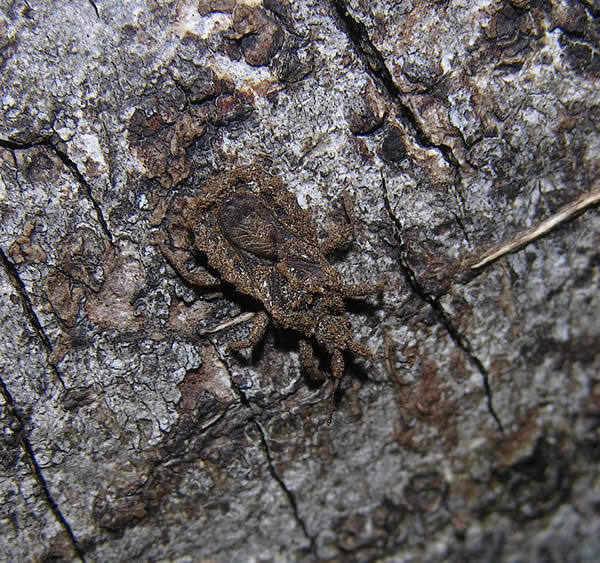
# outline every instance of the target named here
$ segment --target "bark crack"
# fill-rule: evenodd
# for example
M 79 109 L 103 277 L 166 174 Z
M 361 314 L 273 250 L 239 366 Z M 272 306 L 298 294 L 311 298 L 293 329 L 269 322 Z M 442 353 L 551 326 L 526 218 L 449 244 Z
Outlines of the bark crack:
M 94 1 L 95 0 L 88 0 L 89 3 L 93 8 L 98 19 L 100 19 L 99 12 L 97 6 Z
M 14 151 L 15 150 L 25 150 L 36 147 L 44 145 L 49 139 L 45 138 L 38 141 L 27 143 L 16 143 L 16 142 L 4 139 L 0 139 L 0 146 L 8 150 Z
M 445 144 L 437 144 L 432 141 L 427 133 L 420 125 L 413 111 L 402 99 L 402 93 L 395 83 L 383 56 L 370 39 L 366 26 L 361 22 L 353 18 L 343 0 L 331 0 L 337 16 L 340 29 L 346 33 L 360 60 L 365 64 L 367 71 L 375 81 L 381 85 L 388 96 L 400 111 L 400 116 L 409 127 L 413 136 L 422 147 L 438 149 L 450 167 L 458 167 L 459 163 L 452 151 L 451 147 Z
M 92 193 L 91 187 L 78 168 L 75 162 L 71 160 L 67 153 L 59 148 L 56 144 L 52 142 L 50 136 L 30 143 L 18 143 L 4 139 L 0 139 L 0 146 L 12 151 L 17 150 L 25 150 L 37 147 L 44 146 L 49 148 L 54 152 L 67 168 L 71 170 L 79 183 L 83 186 L 96 212 L 101 228 L 112 246 L 114 243 L 112 234 L 110 231 L 106 220 L 99 204 L 95 199 Z
M 32 445 L 25 433 L 23 418 L 17 409 L 13 398 L 4 381 L 0 375 L 0 391 L 7 406 L 10 415 L 17 421 L 19 441 L 25 457 L 35 480 L 41 489 L 45 500 L 56 519 L 67 534 L 70 542 L 77 556 L 81 561 L 85 561 L 82 549 L 74 534 L 71 526 L 54 499 L 35 456 Z
M 402 224 L 393 211 L 390 203 L 384 177 L 382 175 L 384 204 L 386 210 L 394 226 L 394 235 L 399 251 L 399 265 L 407 284 L 420 299 L 431 307 L 437 320 L 446 330 L 451 339 L 458 348 L 464 352 L 481 376 L 486 397 L 488 411 L 494 420 L 499 430 L 503 433 L 503 426 L 493 406 L 493 396 L 489 380 L 489 375 L 482 362 L 474 353 L 467 339 L 452 322 L 451 318 L 443 307 L 439 300 L 426 292 L 419 282 L 415 273 L 405 259 L 407 252 L 406 246 L 400 235 L 402 231 Z
M 33 305 L 23 281 L 22 281 L 14 264 L 10 261 L 2 248 L 0 248 L 0 259 L 7 275 L 20 297 L 25 314 L 34 328 L 48 354 L 52 353 L 53 349 L 52 345 L 42 326 L 40 321 L 35 312 Z
M 20 298 L 24 313 L 40 339 L 48 357 L 52 358 L 53 346 L 42 325 L 36 313 L 32 302 L 25 285 L 21 278 L 15 265 L 10 261 L 2 248 L 0 246 L 0 262 L 13 286 Z M 48 362 L 50 368 L 57 378 L 63 388 L 66 389 L 64 381 L 59 371 L 52 363 Z
M 293 492 L 288 488 L 284 481 L 275 469 L 272 455 L 267 441 L 266 434 L 262 426 L 256 418 L 256 415 L 252 414 L 249 420 L 250 423 L 254 423 L 259 433 L 263 450 L 267 459 L 269 472 L 274 480 L 286 496 L 290 505 L 295 520 L 300 527 L 304 535 L 310 544 L 310 552 L 314 554 L 316 549 L 315 542 L 315 538 L 309 534 L 306 524 L 300 515 L 298 510 L 298 506 Z M 252 402 L 234 380 L 230 367 L 220 353 L 217 345 L 209 337 L 209 340 L 228 373 L 233 389 L 238 396 L 242 405 L 252 410 Z
M 101 207 L 94 197 L 92 192 L 91 187 L 79 169 L 76 163 L 70 158 L 66 152 L 62 150 L 55 144 L 48 139 L 44 144 L 52 149 L 53 151 L 68 169 L 70 169 L 75 176 L 77 180 L 84 188 L 96 212 L 101 228 L 111 245 L 114 245 L 114 240 L 102 211 Z
M 500 432 L 503 432 L 503 426 L 495 409 L 493 403 L 493 395 L 489 380 L 489 375 L 482 362 L 475 354 L 465 336 L 461 334 L 457 328 L 452 322 L 448 314 L 439 301 L 435 299 L 423 292 L 422 296 L 430 305 L 441 323 L 446 329 L 451 338 L 454 342 L 468 357 L 471 362 L 477 369 L 481 375 L 486 398 L 487 407 L 490 414 L 496 423 Z
M 265 432 L 261 424 L 255 418 L 254 422 L 259 432 L 263 449 L 267 458 L 269 472 L 274 480 L 278 485 L 286 496 L 291 507 L 295 520 L 300 527 L 304 535 L 310 544 L 310 553 L 316 554 L 315 538 L 309 534 L 305 521 L 300 516 L 296 499 L 293 491 L 288 488 L 285 482 L 275 469 L 273 457 L 268 444 Z

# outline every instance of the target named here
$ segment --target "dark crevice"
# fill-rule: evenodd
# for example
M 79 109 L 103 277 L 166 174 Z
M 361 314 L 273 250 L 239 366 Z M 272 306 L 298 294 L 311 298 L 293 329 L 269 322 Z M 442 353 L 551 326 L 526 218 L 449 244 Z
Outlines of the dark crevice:
M 471 247 L 470 237 L 462 218 L 464 211 L 467 206 L 464 196 L 460 189 L 462 183 L 462 179 L 459 168 L 455 168 L 455 183 L 450 188 L 453 193 L 457 208 L 457 212 L 450 211 L 455 219 L 462 232 L 468 247 Z
M 589 46 L 593 49 L 593 44 L 589 42 L 585 41 L 586 33 L 582 30 L 569 30 L 560 26 L 556 26 L 548 30 L 549 35 L 553 34 L 557 30 L 563 35 L 568 38 L 574 41 L 578 41 Z
M 568 30 L 563 27 L 557 26 L 548 31 L 548 34 L 550 34 L 557 30 L 567 39 L 572 42 L 586 47 L 593 53 L 597 56 L 599 55 L 599 50 L 597 44 L 592 40 L 588 39 L 588 34 L 583 31 Z
M 44 347 L 50 355 L 53 349 L 50 341 L 48 337 L 45 333 L 40 321 L 35 312 L 31 300 L 27 291 L 25 285 L 21 279 L 15 266 L 7 257 L 2 248 L 0 248 L 0 259 L 5 270 L 10 280 L 20 296 L 24 311 L 42 342 Z
M 494 70 L 505 73 L 515 73 L 520 72 L 524 65 L 524 63 L 520 61 L 518 62 L 501 62 L 493 66 Z
M 274 467 L 273 460 L 266 438 L 264 430 L 253 414 L 249 421 L 254 424 L 258 430 L 261 438 L 261 443 L 267 459 L 269 471 L 271 475 L 285 494 L 288 499 L 290 505 L 295 519 L 310 543 L 310 549 L 313 554 L 315 551 L 315 540 L 309 534 L 305 523 L 300 516 L 298 510 L 296 500 L 293 494 L 288 488 L 283 480 L 277 473 Z M 238 396 L 242 405 L 251 409 L 252 405 L 251 401 L 240 387 L 236 383 L 230 368 L 225 360 L 220 353 L 216 344 L 209 337 L 209 340 L 228 373 L 233 389 Z
M 32 148 L 41 146 L 47 143 L 48 139 L 46 138 L 41 140 L 33 142 L 27 143 L 19 143 L 3 139 L 0 139 L 0 147 L 10 150 L 26 150 Z
M 463 234 L 465 241 L 470 248 L 471 244 L 469 236 L 464 224 L 459 214 L 452 211 L 450 211 L 460 229 Z
M 367 66 L 370 73 L 379 83 L 383 85 L 387 93 L 395 100 L 400 97 L 401 93 L 394 82 L 390 72 L 387 67 L 384 59 L 382 55 L 373 44 L 368 35 L 365 25 L 353 18 L 348 11 L 347 7 L 343 1 L 339 0 L 333 0 L 333 5 L 338 16 L 343 24 L 341 27 L 348 35 L 359 57 Z
M 68 279 L 71 284 L 76 285 L 82 285 L 91 293 L 97 295 L 100 291 L 100 287 L 95 287 L 85 280 L 79 279 L 73 275 L 73 273 L 67 270 L 60 265 L 56 265 L 55 268 L 57 272 L 61 273 L 64 277 Z M 55 307 L 51 303 L 51 306 L 56 315 L 58 316 L 58 312 L 57 312 Z
M 23 419 L 16 407 L 13 398 L 6 385 L 3 379 L 0 376 L 0 392 L 7 406 L 9 412 L 17 422 L 18 426 L 18 430 L 19 442 L 23 451 L 28 464 L 33 474 L 35 480 L 41 488 L 44 497 L 53 514 L 68 536 L 73 549 L 81 561 L 85 561 L 82 549 L 77 540 L 69 523 L 60 510 L 50 491 L 36 458 L 33 449 L 29 440 L 25 433 Z
M 267 12 L 289 32 L 297 36 L 299 35 L 293 31 L 293 24 L 290 20 L 288 9 L 284 4 L 279 2 L 276 0 L 264 0 L 262 4 L 263 9 Z
M 0 146 L 9 150 L 25 150 L 42 146 L 49 147 L 58 157 L 74 174 L 80 184 L 84 187 L 89 198 L 96 212 L 98 220 L 104 233 L 112 246 L 114 244 L 112 235 L 109 229 L 100 206 L 93 196 L 91 188 L 89 184 L 79 170 L 77 166 L 69 157 L 65 152 L 60 149 L 51 140 L 49 137 L 37 141 L 28 143 L 19 143 L 3 139 L 0 139 Z
M 256 412 L 256 408 L 261 410 L 264 409 L 249 399 L 243 389 L 236 381 L 234 377 L 230 366 L 225 357 L 220 352 L 215 342 L 209 337 L 208 339 L 227 372 L 232 388 L 239 399 L 241 405 L 251 410 L 251 412 Z M 286 400 L 296 394 L 302 386 L 299 384 L 293 387 L 288 393 L 279 395 L 276 401 L 279 403 Z M 266 406 L 269 407 L 270 403 Z
M 476 356 L 467 340 L 452 322 L 439 300 L 426 292 L 419 283 L 416 275 L 404 257 L 407 252 L 406 247 L 400 235 L 402 231 L 402 224 L 391 208 L 384 177 L 382 175 L 384 206 L 394 226 L 394 237 L 397 243 L 399 251 L 399 264 L 404 277 L 409 287 L 420 299 L 431 307 L 438 321 L 442 324 L 457 347 L 464 352 L 481 375 L 486 396 L 488 411 L 495 421 L 500 431 L 503 432 L 503 426 L 493 406 L 493 398 L 487 371 L 480 359 Z
M 131 493 L 132 496 L 142 494 L 151 486 L 154 478 L 159 478 L 158 474 L 160 470 L 169 464 L 183 463 L 185 458 L 185 453 L 190 449 L 187 445 L 192 436 L 192 432 L 179 433 L 177 427 L 174 432 L 176 437 L 175 444 L 179 444 L 186 443 L 185 452 L 181 452 L 181 448 L 168 446 L 165 451 L 165 455 L 161 456 L 157 459 L 151 462 L 149 469 L 145 473 L 145 477 Z M 214 419 L 203 426 L 201 423 L 198 424 L 199 430 L 195 426 L 193 432 L 196 437 L 207 436 L 211 430 L 219 424 L 225 417 L 229 413 L 235 408 L 235 405 L 229 405 L 222 410 Z M 236 426 L 231 428 L 238 428 Z
M 48 356 L 52 356 L 53 348 L 52 343 L 46 334 L 40 321 L 35 311 L 25 285 L 20 277 L 17 269 L 13 263 L 9 260 L 2 248 L 0 248 L 0 261 L 10 281 L 20 297 L 25 316 L 27 317 L 41 341 L 44 348 Z M 49 363 L 49 367 L 55 375 L 62 387 L 66 388 L 64 381 L 56 366 Z
M 259 432 L 263 449 L 267 459 L 269 471 L 272 477 L 287 497 L 295 519 L 310 543 L 310 549 L 311 553 L 315 553 L 315 539 L 309 534 L 304 520 L 300 517 L 296 500 L 293 494 L 282 479 L 275 470 L 273 459 L 269 448 L 264 430 L 253 414 L 248 421 L 255 425 Z M 252 403 L 243 390 L 236 382 L 229 366 L 220 353 L 216 344 L 209 337 L 209 340 L 228 373 L 233 389 L 239 398 L 242 405 L 252 409 Z
M 95 0 L 88 0 L 88 1 L 91 5 L 93 8 L 98 19 L 100 19 L 99 12 L 97 7 L 94 1 Z
M 97 214 L 97 218 L 106 237 L 111 245 L 114 245 L 113 237 L 108 227 L 108 224 L 104 217 L 102 210 L 99 204 L 93 196 L 90 185 L 79 170 L 75 162 L 71 160 L 67 153 L 60 149 L 57 145 L 50 141 L 46 141 L 45 145 L 50 147 L 67 168 L 71 170 L 79 182 L 84 188 Z
M 481 375 L 486 396 L 487 407 L 489 412 L 495 421 L 500 431 L 503 432 L 503 426 L 493 406 L 493 398 L 487 371 L 479 358 L 475 355 L 466 339 L 452 323 L 448 315 L 439 301 L 428 296 L 423 292 L 423 297 L 432 307 L 441 323 L 443 324 L 451 338 L 455 343 L 469 358 Z
M 302 530 L 304 535 L 310 543 L 310 552 L 314 554 L 316 549 L 315 542 L 315 538 L 309 534 L 306 524 L 299 514 L 297 503 L 294 494 L 286 485 L 275 469 L 272 455 L 268 445 L 264 430 L 259 422 L 254 420 L 255 425 L 259 432 L 263 449 L 267 458 L 269 471 L 272 477 L 284 493 L 286 496 L 292 509 L 293 514 L 296 521 Z
M 596 19 L 596 18 L 600 17 L 600 6 L 598 7 L 594 6 L 593 1 L 594 0 L 580 0 L 580 1 L 584 6 L 586 10 L 591 17 L 590 19 Z
M 396 85 L 390 72 L 385 63 L 385 59 L 371 41 L 365 25 L 361 22 L 354 19 L 349 12 L 345 3 L 341 0 L 331 0 L 340 23 L 340 28 L 348 35 L 358 57 L 366 66 L 369 73 L 375 81 L 382 85 L 385 91 L 400 111 L 400 115 L 410 127 L 415 138 L 422 147 L 429 148 L 434 148 L 440 151 L 448 164 L 455 167 L 460 166 L 449 145 L 442 144 L 436 144 L 430 140 L 427 134 L 420 125 L 411 108 L 402 101 L 402 93 Z

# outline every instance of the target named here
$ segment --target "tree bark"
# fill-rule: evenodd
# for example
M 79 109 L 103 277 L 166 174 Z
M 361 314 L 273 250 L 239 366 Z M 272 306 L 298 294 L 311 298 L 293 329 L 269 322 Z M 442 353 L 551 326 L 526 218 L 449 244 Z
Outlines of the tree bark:
M 600 190 L 600 4 L 595 0 L 445 2 L 224 0 L 132 1 L 77 0 L 70 3 L 5 1 L 0 9 L 0 312 L 0 417 L 0 551 L 7 560 L 179 560 L 593 561 L 600 551 L 598 458 L 600 450 L 600 218 L 597 207 Z M 348 355 L 332 425 L 326 424 L 332 383 L 313 384 L 300 365 L 297 334 L 271 326 L 262 342 L 249 351 L 226 351 L 227 344 L 248 337 L 255 304 L 226 285 L 208 290 L 186 282 L 162 255 L 155 241 L 167 231 L 176 197 L 197 195 L 216 174 L 253 165 L 281 178 L 323 236 L 345 202 L 353 200 L 354 240 L 332 256 L 332 262 L 347 283 L 386 281 L 382 295 L 349 302 L 346 314 L 356 338 L 372 351 L 371 360 Z M 323 349 L 316 355 L 326 369 L 328 356 Z

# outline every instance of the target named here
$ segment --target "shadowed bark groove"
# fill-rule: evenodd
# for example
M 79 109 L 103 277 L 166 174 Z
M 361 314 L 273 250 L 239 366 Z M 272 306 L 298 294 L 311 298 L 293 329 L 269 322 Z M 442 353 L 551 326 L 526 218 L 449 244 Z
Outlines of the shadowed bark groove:
M 259 432 L 262 449 L 267 459 L 269 472 L 273 479 L 284 493 L 288 501 L 295 520 L 302 530 L 305 537 L 310 543 L 310 552 L 315 554 L 315 541 L 314 537 L 310 536 L 305 522 L 300 516 L 296 499 L 292 491 L 286 485 L 284 481 L 275 469 L 273 457 L 268 444 L 264 429 L 261 423 L 257 420 L 255 414 L 248 420 L 248 424 L 253 424 Z M 209 338 L 213 347 L 223 363 L 228 373 L 232 386 L 240 400 L 242 405 L 249 408 L 253 408 L 251 401 L 240 387 L 236 383 L 226 359 L 222 358 L 216 344 Z
M 41 488 L 43 496 L 51 511 L 66 533 L 78 558 L 85 562 L 84 553 L 68 521 L 61 511 L 58 505 L 52 496 L 29 440 L 25 433 L 24 426 L 24 422 L 3 379 L 0 376 L 0 392 L 13 417 L 15 418 L 19 426 L 18 432 L 20 444 L 30 469 L 39 487 Z
M 106 237 L 111 245 L 114 245 L 114 240 L 109 228 L 108 224 L 104 216 L 100 205 L 93 196 L 91 187 L 78 168 L 76 163 L 71 160 L 66 152 L 59 149 L 55 144 L 49 140 L 42 144 L 51 148 L 51 149 L 59 158 L 68 169 L 73 173 L 77 180 L 83 187 L 96 212 L 98 221 Z
M 36 313 L 25 285 L 21 279 L 17 270 L 13 263 L 7 257 L 2 248 L 0 248 L 0 260 L 5 271 L 13 286 L 19 295 L 25 315 L 29 320 L 35 331 L 40 339 L 49 359 L 52 357 L 53 350 L 53 346 L 42 325 Z M 63 389 L 67 389 L 63 377 L 58 368 L 52 361 L 48 361 L 48 366 L 51 371 L 56 377 Z
M 0 259 L 5 270 L 14 287 L 19 294 L 23 307 L 24 312 L 38 335 L 49 356 L 52 352 L 52 345 L 47 335 L 46 335 L 39 319 L 35 312 L 33 305 L 23 282 L 20 278 L 17 270 L 0 247 Z
M 434 148 L 440 151 L 447 163 L 454 168 L 458 167 L 458 162 L 452 151 L 451 147 L 443 144 L 436 144 L 432 142 L 427 133 L 423 130 L 410 107 L 402 102 L 402 94 L 397 87 L 386 65 L 384 57 L 373 44 L 364 25 L 352 18 L 345 3 L 341 0 L 333 0 L 333 6 L 341 23 L 340 27 L 347 33 L 350 41 L 367 68 L 368 72 L 377 82 L 381 84 L 394 104 L 399 108 L 400 114 L 410 126 L 413 135 L 420 145 L 426 148 Z
M 399 264 L 408 285 L 420 299 L 431 307 L 437 319 L 445 328 L 453 341 L 468 357 L 482 377 L 482 381 L 486 396 L 488 410 L 501 432 L 503 432 L 503 426 L 493 406 L 493 396 L 487 372 L 481 360 L 476 357 L 466 339 L 454 325 L 438 299 L 430 295 L 421 287 L 415 274 L 403 257 L 406 252 L 406 248 L 400 235 L 402 231 L 402 225 L 390 206 L 389 198 L 386 187 L 385 180 L 382 175 L 383 194 L 386 210 L 394 226 L 394 236 L 398 244 L 399 256 Z
M 290 505 L 293 514 L 296 521 L 302 530 L 303 534 L 310 543 L 310 553 L 315 554 L 315 539 L 309 533 L 305 522 L 300 516 L 296 499 L 293 492 L 286 486 L 285 482 L 277 472 L 274 466 L 274 460 L 268 444 L 264 429 L 260 423 L 255 418 L 254 423 L 260 434 L 261 443 L 268 462 L 269 471 L 272 477 L 277 483 L 286 496 Z

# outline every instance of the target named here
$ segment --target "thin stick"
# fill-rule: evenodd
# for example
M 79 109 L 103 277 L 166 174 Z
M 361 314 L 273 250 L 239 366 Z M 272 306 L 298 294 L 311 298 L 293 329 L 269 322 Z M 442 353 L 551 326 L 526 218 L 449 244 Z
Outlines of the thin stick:
M 253 312 L 247 312 L 239 315 L 231 319 L 225 321 L 213 327 L 204 329 L 197 332 L 202 335 L 215 333 L 228 328 L 244 322 L 248 321 L 252 319 L 257 315 Z
M 509 253 L 516 251 L 535 240 L 544 236 L 561 224 L 573 218 L 587 209 L 592 206 L 600 203 L 600 190 L 582 195 L 578 199 L 562 208 L 556 213 L 533 228 L 523 232 L 513 239 L 497 246 L 492 249 L 480 259 L 477 263 L 470 266 L 471 269 L 478 269 L 491 262 Z

